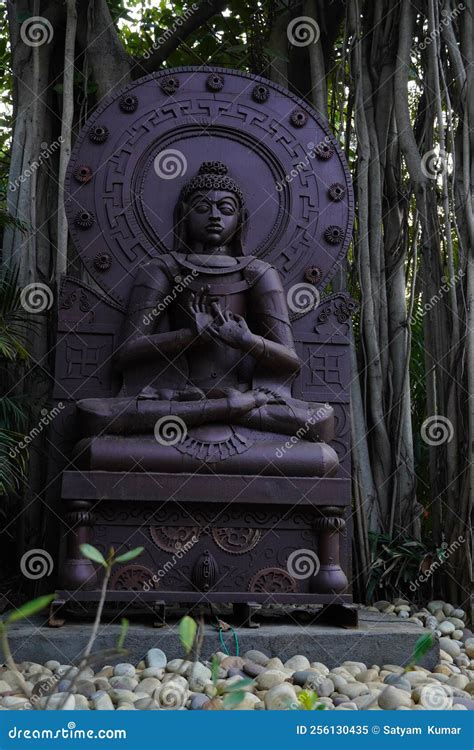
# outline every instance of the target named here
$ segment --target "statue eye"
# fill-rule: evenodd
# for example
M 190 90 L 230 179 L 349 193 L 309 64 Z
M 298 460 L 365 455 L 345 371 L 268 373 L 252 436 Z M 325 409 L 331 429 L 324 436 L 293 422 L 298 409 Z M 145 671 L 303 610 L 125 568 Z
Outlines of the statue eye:
M 231 204 L 225 203 L 227 204 L 220 204 L 219 207 L 220 211 L 225 215 L 231 215 L 235 214 L 235 208 Z
M 210 207 L 208 203 L 202 202 L 194 205 L 194 210 L 199 213 L 203 214 L 207 212 L 208 212 Z

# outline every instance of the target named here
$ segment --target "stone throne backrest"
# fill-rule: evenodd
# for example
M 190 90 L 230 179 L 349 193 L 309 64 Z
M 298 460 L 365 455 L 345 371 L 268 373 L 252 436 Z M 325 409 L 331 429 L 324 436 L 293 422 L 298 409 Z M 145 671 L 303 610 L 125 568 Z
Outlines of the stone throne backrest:
M 112 365 L 112 355 L 118 343 L 127 303 L 138 268 L 152 258 L 172 250 L 174 210 L 182 185 L 196 172 L 203 160 L 223 160 L 244 192 L 250 217 L 245 250 L 277 267 L 287 293 L 297 351 L 305 364 L 293 387 L 294 395 L 310 400 L 328 402 L 336 407 L 337 437 L 334 445 L 341 458 L 340 475 L 348 476 L 349 416 L 348 412 L 349 362 L 348 336 L 353 302 L 343 293 L 320 299 L 320 295 L 345 257 L 352 236 L 353 200 L 350 175 L 343 155 L 328 126 L 307 104 L 270 81 L 229 69 L 180 68 L 150 75 L 127 86 L 121 93 L 105 100 L 95 111 L 77 139 L 68 168 L 65 186 L 67 214 L 72 238 L 85 268 L 103 293 L 76 279 L 65 277 L 60 291 L 56 369 L 56 398 L 66 405 L 55 425 L 59 464 L 77 439 L 73 404 L 81 397 L 116 395 L 120 383 Z

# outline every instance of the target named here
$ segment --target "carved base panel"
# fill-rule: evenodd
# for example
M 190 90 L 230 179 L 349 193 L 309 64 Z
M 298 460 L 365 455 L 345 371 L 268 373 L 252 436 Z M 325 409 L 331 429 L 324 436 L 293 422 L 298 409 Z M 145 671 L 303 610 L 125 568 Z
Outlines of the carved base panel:
M 121 554 L 138 546 L 144 547 L 142 554 L 131 562 L 116 566 L 110 581 L 108 598 L 109 602 L 128 601 L 136 606 L 138 602 L 192 603 L 201 602 L 284 604 L 343 604 L 351 601 L 348 580 L 350 568 L 350 541 L 345 519 L 349 516 L 350 507 L 337 500 L 335 505 L 302 503 L 298 505 L 273 504 L 256 496 L 249 502 L 250 490 L 239 505 L 223 500 L 227 495 L 223 481 L 220 501 L 200 502 L 127 498 L 122 490 L 120 498 L 80 500 L 90 504 L 91 512 L 80 517 L 88 523 L 87 538 L 106 556 L 111 546 Z M 95 574 L 74 585 L 76 599 L 92 602 L 100 587 L 103 572 L 98 568 Z M 69 550 L 75 547 L 71 544 L 63 555 L 63 566 L 67 571 Z M 72 591 L 69 581 L 64 580 L 62 598 Z M 66 516 L 71 505 L 79 501 L 64 498 Z

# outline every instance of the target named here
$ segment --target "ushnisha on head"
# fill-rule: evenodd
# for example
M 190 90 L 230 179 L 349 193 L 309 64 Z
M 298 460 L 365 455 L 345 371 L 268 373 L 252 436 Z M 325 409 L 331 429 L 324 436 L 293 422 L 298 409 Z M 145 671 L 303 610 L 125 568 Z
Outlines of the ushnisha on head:
M 232 177 L 228 176 L 228 168 L 224 163 L 217 161 L 208 161 L 202 163 L 197 174 L 182 188 L 176 210 L 175 233 L 176 242 L 175 249 L 186 253 L 223 253 L 237 256 L 243 254 L 243 232 L 246 222 L 245 200 L 242 190 Z

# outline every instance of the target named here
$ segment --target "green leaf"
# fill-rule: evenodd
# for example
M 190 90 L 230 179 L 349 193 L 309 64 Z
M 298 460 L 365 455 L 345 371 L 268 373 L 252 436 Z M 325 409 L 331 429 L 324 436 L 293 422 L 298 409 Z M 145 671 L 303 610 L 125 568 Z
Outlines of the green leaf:
M 24 604 L 7 618 L 6 624 L 10 624 L 30 617 L 38 613 L 50 604 L 56 596 L 54 594 L 39 597 Z
M 425 654 L 433 648 L 435 641 L 435 636 L 431 633 L 420 636 L 415 645 L 414 649 L 409 661 L 409 666 L 416 664 L 423 658 Z
M 254 684 L 254 680 L 249 678 L 244 678 L 233 684 L 225 688 L 227 693 L 233 692 L 241 690 L 246 687 L 250 686 Z
M 144 547 L 138 547 L 134 549 L 115 558 L 115 562 L 121 563 L 123 562 L 127 562 L 137 557 L 144 551 Z
M 182 646 L 188 654 L 191 651 L 195 638 L 197 630 L 197 624 L 194 619 L 188 616 L 186 616 L 181 619 L 179 626 L 179 634 Z
M 245 692 L 243 690 L 239 691 L 235 691 L 227 693 L 223 699 L 223 705 L 225 709 L 229 709 L 234 707 L 240 704 L 244 700 L 245 696 Z
M 316 692 L 312 690 L 303 690 L 298 696 L 298 701 L 301 707 L 306 710 L 315 710 L 317 706 L 318 696 Z
M 117 642 L 117 646 L 116 646 L 118 650 L 122 649 L 124 644 L 125 640 L 129 627 L 129 620 L 125 618 L 122 618 L 121 623 L 121 630 Z
M 107 563 L 101 552 L 93 546 L 89 544 L 80 544 L 80 550 L 83 556 L 106 567 L 107 567 Z

